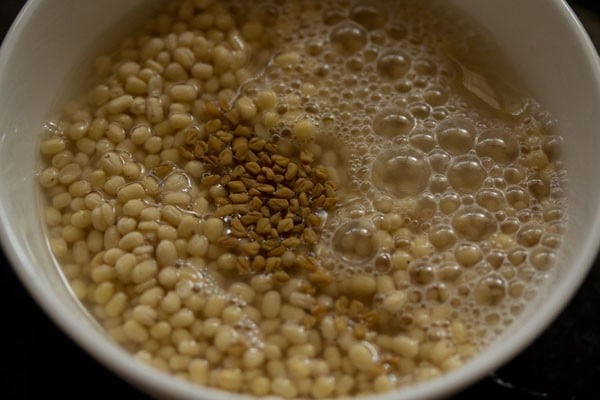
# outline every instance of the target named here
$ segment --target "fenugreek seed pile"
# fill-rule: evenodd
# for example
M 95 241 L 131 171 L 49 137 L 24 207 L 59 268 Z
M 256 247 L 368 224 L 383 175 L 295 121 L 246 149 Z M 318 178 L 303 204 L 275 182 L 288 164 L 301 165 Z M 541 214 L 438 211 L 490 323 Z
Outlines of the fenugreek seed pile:
M 521 89 L 512 87 L 513 76 L 484 35 L 459 13 L 440 1 L 262 0 L 249 3 L 232 0 L 185 0 L 165 2 L 164 9 L 109 55 L 98 57 L 87 95 L 67 105 L 58 117 L 50 121 L 40 147 L 43 165 L 38 177 L 47 199 L 45 217 L 50 247 L 73 291 L 112 337 L 140 361 L 180 378 L 231 392 L 289 398 L 328 398 L 380 393 L 436 377 L 461 366 L 512 323 L 550 275 L 565 223 L 564 189 L 566 173 L 560 159 L 561 137 L 554 133 L 551 117 Z

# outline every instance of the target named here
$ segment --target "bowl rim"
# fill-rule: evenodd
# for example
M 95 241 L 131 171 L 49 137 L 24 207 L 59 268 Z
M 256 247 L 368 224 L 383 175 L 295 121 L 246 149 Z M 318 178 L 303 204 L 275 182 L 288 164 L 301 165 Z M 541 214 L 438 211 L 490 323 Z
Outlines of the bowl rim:
M 253 396 L 235 394 L 179 380 L 139 362 L 121 347 L 98 333 L 94 334 L 81 330 L 77 318 L 61 311 L 62 303 L 51 292 L 47 292 L 42 284 L 27 266 L 30 261 L 25 248 L 15 239 L 16 229 L 10 224 L 0 224 L 0 238 L 2 247 L 14 271 L 31 296 L 57 326 L 79 346 L 110 370 L 145 392 L 187 398 L 200 398 L 224 400 L 235 399 L 255 399 Z M 590 270 L 600 243 L 600 207 L 592 217 L 592 233 L 586 240 L 572 264 L 580 266 L 556 285 L 558 294 L 548 298 L 529 319 L 526 329 L 513 332 L 507 340 L 493 343 L 461 368 L 429 381 L 401 388 L 385 394 L 365 396 L 364 399 L 392 400 L 400 396 L 405 399 L 436 398 L 449 395 L 473 383 L 514 357 L 540 335 L 543 330 L 553 321 L 566 306 Z M 561 18 L 574 40 L 573 44 L 586 60 L 585 67 L 593 73 L 596 92 L 600 93 L 600 59 L 587 33 L 565 0 L 552 0 L 547 3 Z M 17 46 L 20 36 L 26 31 L 28 23 L 45 0 L 28 0 L 9 29 L 0 48 L 0 86 L 5 79 L 4 72 L 11 61 L 10 55 Z M 0 201 L 0 220 L 9 222 L 8 212 L 4 204 Z M 0 175 L 0 186 L 4 179 Z

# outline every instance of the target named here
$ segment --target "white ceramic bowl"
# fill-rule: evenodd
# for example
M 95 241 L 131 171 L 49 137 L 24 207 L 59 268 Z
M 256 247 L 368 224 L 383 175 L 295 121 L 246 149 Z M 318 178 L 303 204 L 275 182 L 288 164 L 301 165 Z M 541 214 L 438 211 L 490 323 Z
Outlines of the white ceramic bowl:
M 238 396 L 182 382 L 139 363 L 107 337 L 71 296 L 52 262 L 44 237 L 35 173 L 38 162 L 38 146 L 43 121 L 53 109 L 65 99 L 65 88 L 76 88 L 82 81 L 91 55 L 99 52 L 99 42 L 108 46 L 127 31 L 114 28 L 124 21 L 138 20 L 151 11 L 154 0 L 30 0 L 17 19 L 6 38 L 0 53 L 0 224 L 2 244 L 18 275 L 38 303 L 69 336 L 104 364 L 141 389 L 157 397 L 230 399 Z M 569 178 L 569 220 L 556 281 L 535 299 L 515 323 L 492 345 L 463 367 L 438 379 L 378 397 L 382 399 L 415 399 L 445 396 L 473 382 L 514 356 L 534 339 L 564 307 L 584 278 L 596 254 L 600 237 L 600 136 L 596 133 L 600 124 L 600 68 L 597 56 L 588 37 L 568 7 L 560 0 L 531 1 L 511 0 L 451 0 L 470 14 L 491 32 L 538 99 L 558 120 L 558 129 L 564 135 Z

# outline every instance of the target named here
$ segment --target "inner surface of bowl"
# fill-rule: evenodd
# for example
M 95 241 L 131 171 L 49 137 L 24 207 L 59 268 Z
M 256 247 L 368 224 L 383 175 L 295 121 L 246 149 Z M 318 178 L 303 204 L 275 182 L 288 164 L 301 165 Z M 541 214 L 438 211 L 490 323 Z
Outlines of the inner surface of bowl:
M 156 395 L 201 398 L 228 398 L 233 395 L 191 385 L 172 378 L 138 363 L 127 353 L 111 341 L 74 298 L 58 273 L 45 238 L 35 174 L 39 164 L 38 147 L 44 121 L 65 99 L 65 92 L 81 86 L 90 66 L 90 56 L 117 43 L 117 38 L 136 28 L 135 22 L 152 12 L 154 3 L 142 0 L 106 0 L 102 1 L 36 0 L 29 2 L 5 41 L 0 54 L 0 150 L 0 216 L 3 222 L 1 230 L 3 245 L 17 272 L 37 301 L 68 334 L 93 355 L 143 389 Z M 452 0 L 491 32 L 536 97 L 558 120 L 557 131 L 565 137 L 565 154 L 569 176 L 568 191 L 568 224 L 556 280 L 551 290 L 543 291 L 504 334 L 504 340 L 497 341 L 462 368 L 426 384 L 402 389 L 405 398 L 429 398 L 449 393 L 472 381 L 509 358 L 534 338 L 561 309 L 582 280 L 595 254 L 598 242 L 600 190 L 600 162 L 596 161 L 600 148 L 600 137 L 594 133 L 600 124 L 600 86 L 598 64 L 591 44 L 565 5 L 558 0 L 543 3 L 508 0 L 500 2 L 482 2 L 475 0 Z M 393 393 L 381 398 L 397 398 Z

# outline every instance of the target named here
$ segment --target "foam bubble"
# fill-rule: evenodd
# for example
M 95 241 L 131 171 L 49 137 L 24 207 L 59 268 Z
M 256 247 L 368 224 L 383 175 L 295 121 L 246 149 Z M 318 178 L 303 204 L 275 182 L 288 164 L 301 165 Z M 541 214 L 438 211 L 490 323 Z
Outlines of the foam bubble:
M 342 54 L 353 54 L 361 50 L 367 44 L 367 36 L 365 30 L 355 23 L 349 22 L 345 22 L 332 29 L 330 36 L 330 40 L 334 48 L 337 51 Z
M 413 118 L 402 110 L 395 108 L 388 108 L 379 111 L 373 120 L 372 127 L 375 133 L 381 136 L 391 138 L 401 135 L 407 135 L 412 129 L 415 123 Z
M 468 152 L 473 147 L 476 134 L 476 129 L 472 122 L 460 117 L 456 117 L 447 119 L 440 123 L 436 131 L 437 140 L 441 148 L 453 155 L 462 154 Z
M 448 171 L 448 175 L 449 181 L 453 188 L 460 192 L 467 193 L 472 193 L 478 190 L 483 183 L 486 177 L 486 173 L 480 162 L 477 158 L 470 156 L 462 156 L 462 157 L 455 159 Z
M 490 237 L 497 229 L 497 223 L 492 214 L 482 208 L 476 207 L 471 207 L 460 210 L 453 218 L 452 225 L 458 234 L 468 240 L 475 241 L 482 241 Z
M 477 154 L 481 157 L 488 157 L 501 164 L 506 164 L 515 160 L 519 154 L 519 148 L 517 140 L 514 135 L 502 129 L 490 129 L 481 134 L 478 139 L 476 148 Z
M 373 4 L 367 3 L 360 3 L 350 9 L 350 18 L 368 30 L 381 29 L 386 23 L 387 19 L 387 15 L 382 11 L 377 9 Z
M 395 50 L 382 54 L 377 61 L 377 70 L 382 77 L 386 79 L 395 80 L 403 77 L 410 68 L 410 58 L 407 54 L 400 50 Z
M 372 259 L 379 250 L 379 242 L 374 232 L 374 227 L 366 221 L 353 221 L 344 225 L 337 229 L 333 237 L 333 248 L 336 255 L 346 262 L 353 263 L 363 263 Z
M 394 149 L 383 152 L 378 156 L 373 164 L 371 174 L 372 179 L 375 186 L 392 194 L 400 198 L 417 195 L 423 191 L 427 186 L 430 174 L 430 170 L 423 153 L 409 149 Z

